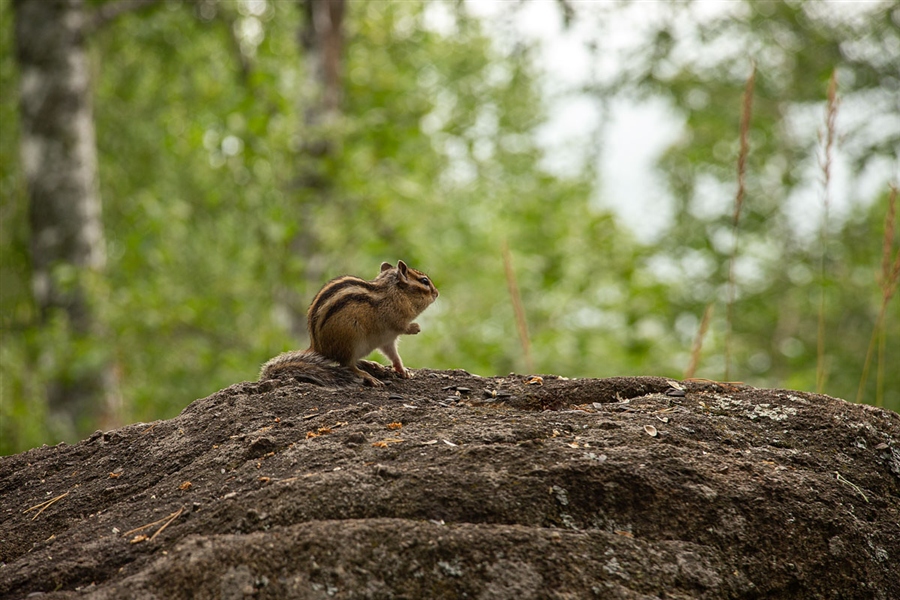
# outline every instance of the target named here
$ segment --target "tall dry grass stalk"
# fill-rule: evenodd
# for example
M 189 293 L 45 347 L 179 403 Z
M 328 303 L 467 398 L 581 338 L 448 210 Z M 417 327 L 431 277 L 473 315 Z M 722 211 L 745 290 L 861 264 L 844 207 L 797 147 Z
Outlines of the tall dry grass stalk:
M 862 401 L 871 363 L 871 358 L 875 348 L 876 340 L 880 340 L 878 367 L 876 379 L 876 406 L 883 406 L 884 396 L 883 381 L 884 377 L 885 339 L 884 321 L 886 314 L 886 309 L 897 288 L 900 281 L 900 246 L 894 255 L 893 249 L 896 214 L 897 188 L 895 184 L 891 189 L 885 221 L 882 257 L 882 267 L 878 283 L 882 292 L 882 301 L 867 351 L 856 398 L 857 403 Z M 890 260 L 893 253 L 895 258 Z
M 725 352 L 725 368 L 724 377 L 725 381 L 730 381 L 731 341 L 733 325 L 733 311 L 736 294 L 735 265 L 738 247 L 738 231 L 740 216 L 745 194 L 745 185 L 746 163 L 749 152 L 749 142 L 748 138 L 752 109 L 752 104 L 755 81 L 756 65 L 752 63 L 750 76 L 748 78 L 743 96 L 740 126 L 740 148 L 738 158 L 737 170 L 738 186 L 735 200 L 732 224 L 732 237 L 733 245 L 729 263 L 728 284 L 728 295 L 726 317 Z
M 714 304 L 710 302 L 707 306 L 703 314 L 697 334 L 692 345 L 690 361 L 688 366 L 684 373 L 684 379 L 689 379 L 693 378 L 699 365 L 700 356 L 703 344 L 712 316 L 714 308 Z
M 825 344 L 826 264 L 830 202 L 830 189 L 833 147 L 836 135 L 836 119 L 838 106 L 836 69 L 832 72 L 827 91 L 826 122 L 826 130 L 824 136 L 824 155 L 821 162 L 823 174 L 823 197 L 824 207 L 821 237 L 820 276 L 820 298 L 817 334 L 817 364 L 816 387 L 817 393 L 823 393 L 826 377 Z
M 533 374 L 534 366 L 530 346 L 530 342 L 525 315 L 524 307 L 517 284 L 508 243 L 504 241 L 502 249 L 505 274 L 509 292 L 514 311 L 519 336 L 528 372 Z

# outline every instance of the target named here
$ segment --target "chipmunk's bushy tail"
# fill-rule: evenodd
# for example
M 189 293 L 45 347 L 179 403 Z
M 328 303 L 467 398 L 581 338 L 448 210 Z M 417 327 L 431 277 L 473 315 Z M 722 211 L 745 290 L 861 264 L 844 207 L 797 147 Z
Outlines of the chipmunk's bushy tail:
M 356 385 L 362 383 L 362 379 L 346 367 L 314 351 L 308 350 L 296 350 L 283 353 L 269 360 L 262 366 L 259 377 L 259 382 L 271 379 L 292 378 L 298 381 L 310 383 L 324 387 L 342 387 Z

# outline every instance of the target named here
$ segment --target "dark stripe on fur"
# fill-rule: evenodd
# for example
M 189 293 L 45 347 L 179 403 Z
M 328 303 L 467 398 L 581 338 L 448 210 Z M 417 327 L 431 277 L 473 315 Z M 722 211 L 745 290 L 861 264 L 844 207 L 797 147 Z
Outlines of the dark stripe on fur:
M 342 290 L 348 287 L 358 286 L 371 291 L 377 290 L 377 286 L 371 282 L 358 278 L 350 276 L 344 276 L 333 280 L 324 286 L 313 300 L 308 310 L 308 325 L 311 334 L 314 330 L 321 308 L 327 303 L 329 299 Z
M 381 299 L 372 297 L 371 295 L 360 293 L 358 294 L 348 294 L 335 301 L 328 309 L 317 324 L 319 328 L 324 327 L 329 318 L 338 312 L 345 306 L 351 303 L 361 303 L 376 307 L 381 303 Z

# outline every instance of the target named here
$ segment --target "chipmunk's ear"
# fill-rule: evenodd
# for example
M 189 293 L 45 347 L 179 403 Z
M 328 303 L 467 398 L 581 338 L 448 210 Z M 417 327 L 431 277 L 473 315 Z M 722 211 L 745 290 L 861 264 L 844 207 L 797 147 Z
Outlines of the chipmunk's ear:
M 397 266 L 401 280 L 406 281 L 408 278 L 408 268 L 406 264 L 401 260 L 399 260 Z
M 383 272 L 392 268 L 391 264 L 387 262 L 383 262 L 380 268 L 380 272 Z

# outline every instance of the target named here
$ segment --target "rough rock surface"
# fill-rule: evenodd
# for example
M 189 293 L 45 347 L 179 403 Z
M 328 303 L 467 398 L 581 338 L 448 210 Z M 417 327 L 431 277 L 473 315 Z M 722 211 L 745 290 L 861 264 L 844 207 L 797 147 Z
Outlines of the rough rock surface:
M 0 459 L 0 598 L 517 598 L 900 598 L 900 415 L 815 394 L 695 381 L 679 382 L 653 377 L 569 380 L 547 376 L 540 382 L 526 377 L 482 378 L 460 371 L 418 371 L 414 380 L 393 380 L 387 388 L 331 390 L 289 380 L 237 384 L 191 404 L 177 418 L 95 434 L 78 444 L 40 448 Z

